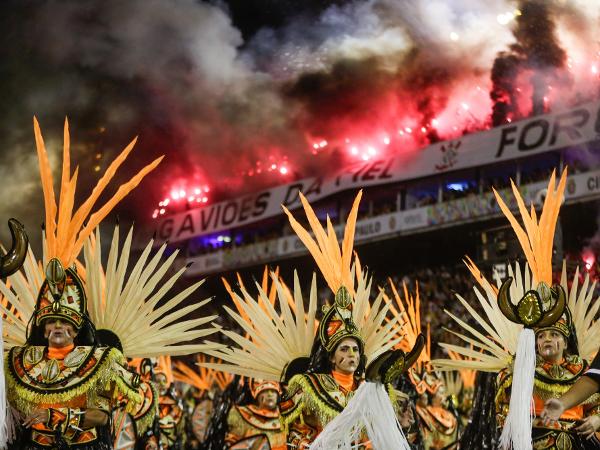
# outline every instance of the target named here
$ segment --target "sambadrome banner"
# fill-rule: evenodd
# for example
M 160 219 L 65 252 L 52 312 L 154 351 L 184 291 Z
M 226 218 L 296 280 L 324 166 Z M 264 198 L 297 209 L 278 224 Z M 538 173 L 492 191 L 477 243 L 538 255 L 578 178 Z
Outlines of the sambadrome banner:
M 481 195 L 474 195 L 442 203 L 382 215 L 357 221 L 355 239 L 357 243 L 386 238 L 393 235 L 414 233 L 420 230 L 459 224 L 469 221 L 502 215 L 492 192 L 487 192 Z M 186 276 L 195 276 L 264 263 L 306 253 L 305 245 L 294 234 L 264 242 L 218 251 L 212 254 L 185 258 L 187 263 L 193 263 L 186 272 Z M 600 197 L 600 171 L 594 171 L 569 175 L 565 192 L 566 202 L 584 201 Z M 519 190 L 526 204 L 534 203 L 541 206 L 545 195 L 547 180 L 520 186 Z M 511 210 L 517 210 L 517 205 L 509 188 L 499 190 Z M 336 225 L 335 229 L 339 239 L 342 239 L 343 225 Z
M 340 191 L 419 178 L 455 170 L 486 165 L 562 148 L 581 145 L 597 139 L 600 134 L 600 102 L 593 102 L 562 112 L 539 116 L 482 132 L 464 136 L 458 139 L 431 145 L 409 155 L 396 155 L 390 158 L 375 160 L 348 167 L 325 179 L 309 178 L 227 201 L 192 210 L 157 220 L 156 232 L 159 240 L 179 241 L 244 225 L 281 214 L 281 204 L 291 209 L 299 206 L 298 192 L 302 193 L 312 202 Z

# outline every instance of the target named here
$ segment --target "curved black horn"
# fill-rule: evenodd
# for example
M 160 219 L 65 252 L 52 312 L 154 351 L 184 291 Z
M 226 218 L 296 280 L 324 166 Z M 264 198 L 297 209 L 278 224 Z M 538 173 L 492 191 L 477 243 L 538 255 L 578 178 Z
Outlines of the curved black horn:
M 508 277 L 502 284 L 498 293 L 498 304 L 501 311 L 506 318 L 511 321 L 515 323 L 521 323 L 518 317 L 515 305 L 513 304 L 511 299 L 509 290 L 512 282 L 512 277 Z
M 28 237 L 25 232 L 24 227 L 19 221 L 11 218 L 8 222 L 12 239 L 12 245 L 10 250 L 4 255 L 0 257 L 0 277 L 4 278 L 13 274 L 18 271 L 23 264 L 27 253 L 28 245 Z
M 540 321 L 536 325 L 536 327 L 546 327 L 551 325 L 558 321 L 562 315 L 564 311 L 566 304 L 566 295 L 564 290 L 561 285 L 554 285 L 552 288 L 553 293 L 555 293 L 557 298 L 554 307 L 546 313 Z
M 406 354 L 405 358 L 404 369 L 406 371 L 416 362 L 425 346 L 425 336 L 421 332 L 417 337 L 414 345 L 410 352 Z

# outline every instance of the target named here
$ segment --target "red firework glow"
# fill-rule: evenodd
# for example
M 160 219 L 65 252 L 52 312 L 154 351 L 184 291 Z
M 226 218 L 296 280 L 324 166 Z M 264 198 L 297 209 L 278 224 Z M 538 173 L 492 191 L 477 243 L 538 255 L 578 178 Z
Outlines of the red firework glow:
M 261 130 L 256 141 L 243 142 L 248 151 L 239 152 L 239 158 L 231 159 L 234 174 L 219 172 L 220 179 L 209 177 L 217 189 L 221 183 L 231 188 L 232 180 L 237 181 L 239 190 L 255 190 L 314 174 L 326 175 L 344 165 L 402 154 L 408 156 L 435 142 L 455 139 L 467 133 L 481 131 L 535 115 L 558 110 L 595 99 L 600 91 L 600 53 L 593 43 L 598 41 L 592 32 L 585 33 L 574 18 L 544 2 L 521 0 L 517 10 L 511 8 L 509 3 L 483 27 L 479 24 L 476 31 L 449 27 L 428 46 L 411 43 L 404 49 L 385 54 L 367 51 L 350 54 L 346 57 L 324 58 L 322 63 L 295 73 L 287 79 L 278 93 L 289 114 L 281 123 L 282 134 Z M 500 45 L 492 40 L 478 40 L 486 28 L 505 31 Z M 279 124 L 278 119 L 264 122 Z M 216 199 L 221 192 L 216 190 L 213 195 Z M 161 215 L 161 209 L 156 209 L 155 216 Z M 227 196 L 241 192 L 227 192 Z
M 253 167 L 247 170 L 241 172 L 241 176 L 248 177 L 267 176 L 271 175 L 278 176 L 281 180 L 281 177 L 285 178 L 291 174 L 291 166 L 286 155 L 278 155 L 275 153 L 270 155 L 264 160 L 255 161 Z
M 208 203 L 209 199 L 208 195 L 210 191 L 210 187 L 206 184 L 192 185 L 192 187 L 185 187 L 188 185 L 184 182 L 179 182 L 169 190 L 169 195 L 158 203 L 158 207 L 153 212 L 152 217 L 155 219 L 166 214 L 176 212 L 187 209 L 202 206 Z

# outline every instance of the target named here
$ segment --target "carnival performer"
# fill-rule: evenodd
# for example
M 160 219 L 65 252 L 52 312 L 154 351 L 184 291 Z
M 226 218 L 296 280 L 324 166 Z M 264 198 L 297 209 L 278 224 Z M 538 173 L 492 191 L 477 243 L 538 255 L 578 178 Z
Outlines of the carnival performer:
M 185 446 L 186 442 L 185 427 L 185 418 L 182 399 L 174 386 L 174 378 L 173 376 L 170 357 L 162 356 L 159 360 L 157 366 L 154 371 L 154 379 L 158 386 L 159 394 L 159 410 L 158 423 L 159 435 L 158 440 L 160 449 L 169 450 L 182 450 Z
M 71 174 L 68 122 L 65 122 L 62 170 L 59 202 L 55 199 L 52 172 L 38 123 L 33 119 L 45 206 L 44 259 L 39 262 L 30 250 L 22 272 L 17 272 L 0 284 L 0 291 L 4 297 L 0 307 L 4 320 L 4 344 L 11 349 L 6 355 L 6 394 L 11 405 L 21 415 L 17 438 L 12 440 L 12 449 L 60 448 L 105 449 L 112 447 L 109 425 L 111 412 L 123 399 L 129 412 L 137 410 L 144 402 L 139 390 L 139 377 L 128 370 L 122 350 L 129 356 L 171 352 L 182 354 L 204 350 L 207 346 L 177 346 L 197 336 L 205 336 L 216 330 L 195 328 L 214 319 L 210 317 L 175 323 L 181 316 L 181 311 L 171 312 L 189 293 L 185 291 L 156 308 L 165 291 L 152 294 L 171 263 L 158 266 L 161 252 L 147 266 L 146 262 L 151 246 L 141 257 L 132 276 L 126 281 L 128 253 L 120 257 L 114 252 L 107 268 L 102 267 L 98 230 L 95 237 L 93 232 L 110 211 L 156 167 L 162 158 L 157 159 L 120 187 L 108 201 L 91 214 L 99 197 L 133 148 L 135 139 L 111 164 L 90 195 L 79 208 L 74 209 L 78 170 Z M 110 252 L 118 246 L 118 230 Z M 79 258 L 85 245 L 85 266 Z
M 592 298 L 587 282 L 578 293 L 577 281 L 568 289 L 565 268 L 560 284 L 552 285 L 552 252 L 554 232 L 566 182 L 566 170 L 556 186 L 554 173 L 548 183 L 548 191 L 539 219 L 534 209 L 528 211 L 518 190 L 513 183 L 512 189 L 525 226 L 524 230 L 497 192 L 496 195 L 500 208 L 510 222 L 524 251 L 528 264 L 522 272 L 519 265 L 509 266 L 509 277 L 505 280 L 497 279 L 496 287 L 487 281 L 471 260 L 466 263 L 484 294 L 475 287 L 475 293 L 487 318 L 485 319 L 461 297 L 457 296 L 474 320 L 486 331 L 484 335 L 463 320 L 447 312 L 468 334 L 456 333 L 470 348 L 441 343 L 442 346 L 472 360 L 438 360 L 433 363 L 441 369 L 458 369 L 461 365 L 484 371 L 499 372 L 496 405 L 498 427 L 505 426 L 500 441 L 501 448 L 538 449 L 581 449 L 585 447 L 575 427 L 576 422 L 597 413 L 598 399 L 590 399 L 586 408 L 573 409 L 563 415 L 559 424 L 549 425 L 540 419 L 545 399 L 561 396 L 584 373 L 587 363 L 580 357 L 589 355 L 590 343 L 585 334 L 594 335 L 598 325 L 593 323 L 594 312 L 589 312 Z M 511 418 L 525 416 L 518 422 L 507 423 L 515 409 L 520 413 Z M 475 417 L 470 425 L 478 427 Z M 525 350 L 524 357 L 520 360 L 521 350 Z M 520 298 L 516 305 L 511 298 Z M 535 407 L 530 410 L 531 398 Z M 529 417 L 534 413 L 533 422 Z M 531 385 L 527 382 L 531 375 Z
M 545 399 L 558 396 L 575 383 L 587 369 L 588 363 L 579 356 L 574 327 L 572 322 L 570 310 L 566 308 L 562 318 L 554 324 L 547 327 L 536 329 L 537 358 L 534 391 L 533 395 L 536 417 L 533 422 L 533 441 L 534 449 L 556 448 L 560 450 L 565 449 L 583 449 L 585 445 L 578 433 L 576 423 L 588 417 L 596 417 L 600 412 L 599 396 L 593 396 L 583 406 L 571 408 L 560 415 L 559 420 L 553 423 L 547 423 L 540 417 Z M 501 425 L 510 397 L 510 380 L 512 375 L 506 369 L 499 375 L 497 401 L 499 414 L 498 420 Z
M 173 361 L 173 375 L 175 380 L 189 387 L 184 397 L 184 410 L 186 418 L 186 431 L 188 448 L 197 449 L 206 440 L 209 423 L 215 407 L 214 402 L 234 378 L 230 374 L 200 366 L 204 363 L 217 363 L 216 359 L 207 357 L 199 353 L 195 358 L 196 367 L 192 368 L 182 361 Z
M 320 321 L 316 322 L 317 298 L 316 282 L 313 276 L 307 310 L 296 274 L 293 291 L 273 277 L 277 290 L 277 310 L 270 304 L 266 293 L 258 285 L 259 301 L 255 300 L 244 287 L 240 287 L 242 296 L 236 295 L 248 316 L 247 320 L 227 307 L 228 314 L 248 333 L 247 337 L 225 330 L 224 334 L 234 340 L 238 346 L 210 353 L 226 362 L 212 367 L 249 377 L 287 383 L 287 391 L 280 405 L 283 423 L 289 429 L 287 447 L 320 449 L 327 448 L 373 448 L 377 450 L 409 447 L 401 432 L 393 405 L 397 405 L 396 394 L 390 383 L 416 360 L 424 344 L 424 339 L 420 338 L 416 346 L 407 354 L 400 350 L 392 350 L 398 340 L 393 329 L 395 320 L 386 323 L 385 319 L 388 309 L 380 294 L 372 304 L 369 300 L 371 284 L 368 276 L 362 272 L 357 258 L 352 269 L 352 256 L 354 233 L 360 198 L 359 193 L 348 216 L 341 248 L 329 219 L 326 232 L 305 197 L 300 197 L 316 242 L 285 208 L 292 227 L 309 250 L 334 295 L 334 299 Z
M 245 405 L 235 405 L 230 409 L 227 419 L 228 431 L 224 439 L 230 449 L 241 449 L 262 448 L 260 441 L 273 450 L 283 450 L 287 449 L 286 440 L 286 434 L 282 428 L 278 403 L 278 399 L 281 392 L 279 383 L 260 380 L 251 380 L 250 387 L 253 403 Z
M 448 402 L 445 380 L 431 366 L 431 341 L 428 327 L 426 344 L 418 359 L 408 371 L 408 377 L 413 384 L 417 395 L 416 411 L 419 419 L 418 424 L 421 433 L 424 449 L 429 450 L 450 449 L 455 445 L 458 435 L 458 422 L 456 413 L 447 406 Z M 409 292 L 407 285 L 403 282 L 402 289 L 402 296 L 390 277 L 388 283 L 393 295 L 393 301 L 384 293 L 384 298 L 391 307 L 391 314 L 398 319 L 397 334 L 403 338 L 397 345 L 401 350 L 406 350 L 414 344 L 422 333 L 421 315 L 420 306 L 421 302 L 418 283 L 415 283 L 415 294 Z
M 560 424 L 561 420 L 569 411 L 579 409 L 577 405 L 584 404 L 589 404 L 591 399 L 596 399 L 600 390 L 600 358 L 597 354 L 587 371 L 572 385 L 568 391 L 559 398 L 552 398 L 547 400 L 544 409 L 541 414 L 541 419 L 549 426 L 558 422 Z M 600 429 L 600 414 L 597 413 L 592 415 L 588 415 L 585 419 L 580 421 L 574 429 L 588 440 L 593 439 L 594 448 L 600 448 L 600 441 L 597 435 L 597 430 Z
M 158 413 L 158 391 L 153 380 L 154 376 L 154 363 L 148 358 L 136 358 L 128 363 L 129 369 L 139 377 L 138 393 L 143 400 L 134 411 L 129 412 L 127 399 L 120 397 L 118 401 L 118 407 L 112 411 L 112 425 L 115 450 L 131 450 L 135 449 L 146 450 L 158 450 L 158 439 L 151 439 L 153 435 L 158 435 L 153 426 Z

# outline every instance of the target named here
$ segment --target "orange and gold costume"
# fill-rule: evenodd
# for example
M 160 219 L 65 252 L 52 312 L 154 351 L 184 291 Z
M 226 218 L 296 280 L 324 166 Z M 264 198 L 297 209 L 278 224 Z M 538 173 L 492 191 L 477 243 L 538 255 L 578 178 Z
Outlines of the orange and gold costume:
M 573 429 L 575 422 L 592 415 L 600 414 L 600 395 L 596 394 L 588 399 L 584 404 L 572 408 L 564 412 L 557 423 L 546 425 L 539 417 L 544 407 L 545 401 L 550 398 L 558 398 L 563 394 L 584 374 L 588 367 L 588 363 L 576 355 L 569 355 L 559 364 L 551 364 L 538 357 L 536 368 L 533 397 L 535 412 L 532 435 L 534 450 L 551 449 L 563 450 L 583 448 L 581 439 Z M 497 413 L 498 426 L 502 426 L 510 398 L 510 389 L 512 378 L 512 374 L 506 370 L 500 373 L 498 378 Z
M 225 441 L 228 445 L 232 445 L 244 439 L 262 434 L 265 435 L 269 442 L 272 450 L 286 450 L 286 436 L 282 429 L 279 410 L 272 411 L 265 409 L 260 409 L 254 405 L 248 405 L 246 406 L 234 406 L 230 411 L 227 418 L 228 430 Z
M 283 429 L 280 419 L 280 412 L 278 406 L 273 409 L 262 408 L 257 404 L 250 404 L 246 405 L 236 405 L 231 408 L 227 417 L 227 421 L 228 431 L 225 437 L 225 443 L 232 448 L 246 448 L 246 442 L 249 449 L 255 447 L 250 445 L 249 438 L 263 436 L 260 438 L 264 443 L 268 442 L 270 449 L 275 450 L 286 450 L 286 434 Z M 281 390 L 279 383 L 255 379 L 250 382 L 250 390 L 253 398 L 257 401 L 261 393 L 267 391 L 274 391 L 279 395 Z
M 288 386 L 286 399 L 281 404 L 281 408 L 284 419 L 289 424 L 288 444 L 302 448 L 309 445 L 330 421 L 340 413 L 347 405 L 353 396 L 361 381 L 351 375 L 346 375 L 333 371 L 329 374 L 299 374 L 292 377 Z M 362 450 L 370 448 L 369 440 L 363 437 L 358 448 Z

